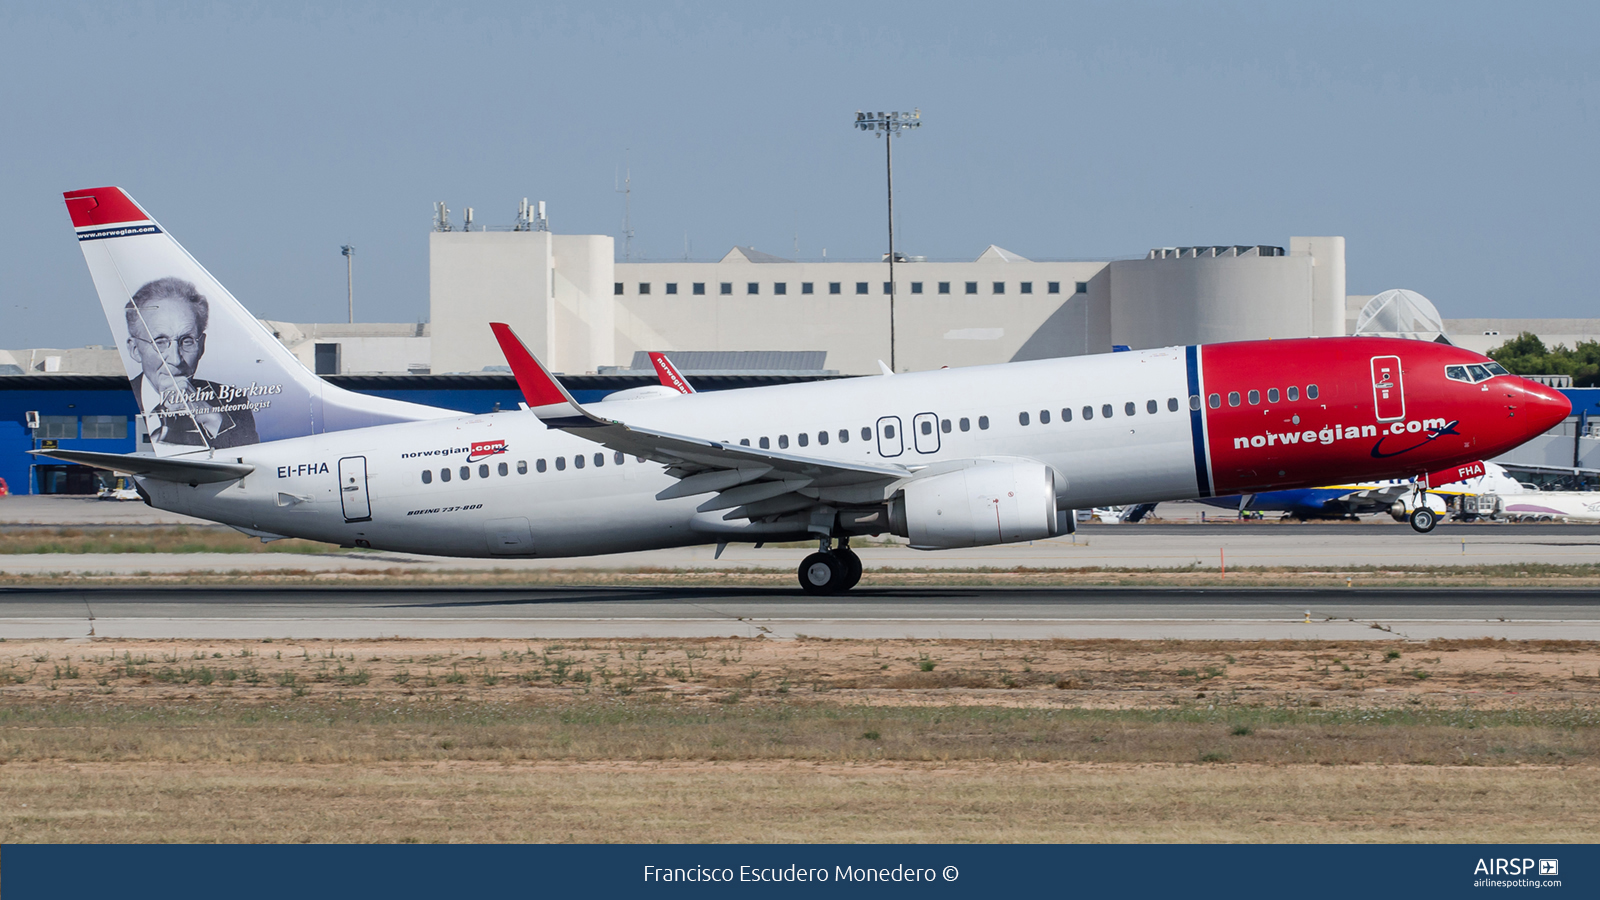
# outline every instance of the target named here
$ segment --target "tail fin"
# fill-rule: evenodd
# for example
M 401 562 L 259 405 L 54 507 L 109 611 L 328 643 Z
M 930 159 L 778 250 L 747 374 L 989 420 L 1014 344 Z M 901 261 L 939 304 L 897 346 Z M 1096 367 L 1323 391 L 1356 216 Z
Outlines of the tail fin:
M 331 431 L 456 415 L 450 411 L 353 393 L 327 384 L 310 372 L 138 204 L 119 188 L 105 187 L 67 192 L 64 197 L 93 281 L 142 413 L 151 447 L 158 455 L 222 449 Z
M 672 388 L 684 394 L 693 394 L 695 390 L 663 352 L 649 352 L 648 356 L 657 372 L 660 383 L 664 386 Z

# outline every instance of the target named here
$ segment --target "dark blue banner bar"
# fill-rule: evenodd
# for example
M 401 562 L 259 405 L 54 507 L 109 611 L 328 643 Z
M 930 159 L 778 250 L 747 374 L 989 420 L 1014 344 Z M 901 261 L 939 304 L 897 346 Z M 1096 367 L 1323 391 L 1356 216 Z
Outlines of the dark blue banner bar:
M 1600 846 L 1392 845 L 826 846 L 822 845 L 746 846 L 484 846 L 480 845 L 324 846 L 67 846 L 7 845 L 0 852 L 0 889 L 7 900 L 101 895 L 131 900 L 187 894 L 280 900 L 286 896 L 413 898 L 451 896 L 638 896 L 642 897 L 769 896 L 1082 896 L 1216 898 L 1290 897 L 1347 899 L 1352 896 L 1441 897 L 1543 896 L 1592 898 L 1600 888 Z

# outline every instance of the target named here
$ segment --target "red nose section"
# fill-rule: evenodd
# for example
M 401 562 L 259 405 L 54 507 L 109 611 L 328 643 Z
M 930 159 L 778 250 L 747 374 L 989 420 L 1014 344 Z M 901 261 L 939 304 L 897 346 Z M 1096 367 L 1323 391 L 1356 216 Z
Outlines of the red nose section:
M 1526 438 L 1531 438 L 1547 431 L 1564 421 L 1571 413 L 1572 406 L 1570 400 L 1558 390 L 1527 379 L 1522 379 L 1527 416 L 1523 426 L 1527 429 Z

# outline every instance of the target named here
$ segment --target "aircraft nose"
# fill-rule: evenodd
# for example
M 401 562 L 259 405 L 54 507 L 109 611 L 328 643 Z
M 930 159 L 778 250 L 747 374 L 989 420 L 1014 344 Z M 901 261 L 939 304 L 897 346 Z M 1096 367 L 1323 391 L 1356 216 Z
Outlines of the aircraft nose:
M 1545 432 L 1564 421 L 1571 413 L 1572 406 L 1570 400 L 1558 390 L 1528 379 L 1521 379 L 1524 395 L 1524 406 L 1527 411 L 1525 423 L 1529 436 Z

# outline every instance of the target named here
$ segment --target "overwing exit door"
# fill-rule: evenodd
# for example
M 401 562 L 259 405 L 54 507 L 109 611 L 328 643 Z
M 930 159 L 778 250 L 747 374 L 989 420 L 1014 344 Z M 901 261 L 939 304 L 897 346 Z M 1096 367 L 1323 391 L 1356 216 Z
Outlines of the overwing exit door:
M 885 458 L 899 457 L 904 451 L 904 440 L 900 427 L 900 419 L 896 416 L 884 416 L 877 421 L 877 433 L 879 454 Z
M 346 522 L 368 521 L 372 518 L 367 488 L 367 477 L 366 460 L 364 456 L 342 457 L 338 463 L 338 470 L 342 510 Z
M 1404 418 L 1405 409 L 1400 358 L 1396 356 L 1379 356 L 1371 358 L 1371 371 L 1373 384 L 1375 416 L 1380 421 L 1390 421 Z
M 929 454 L 938 452 L 940 445 L 940 437 L 938 417 L 933 413 L 920 413 L 913 419 L 914 445 L 918 453 Z

